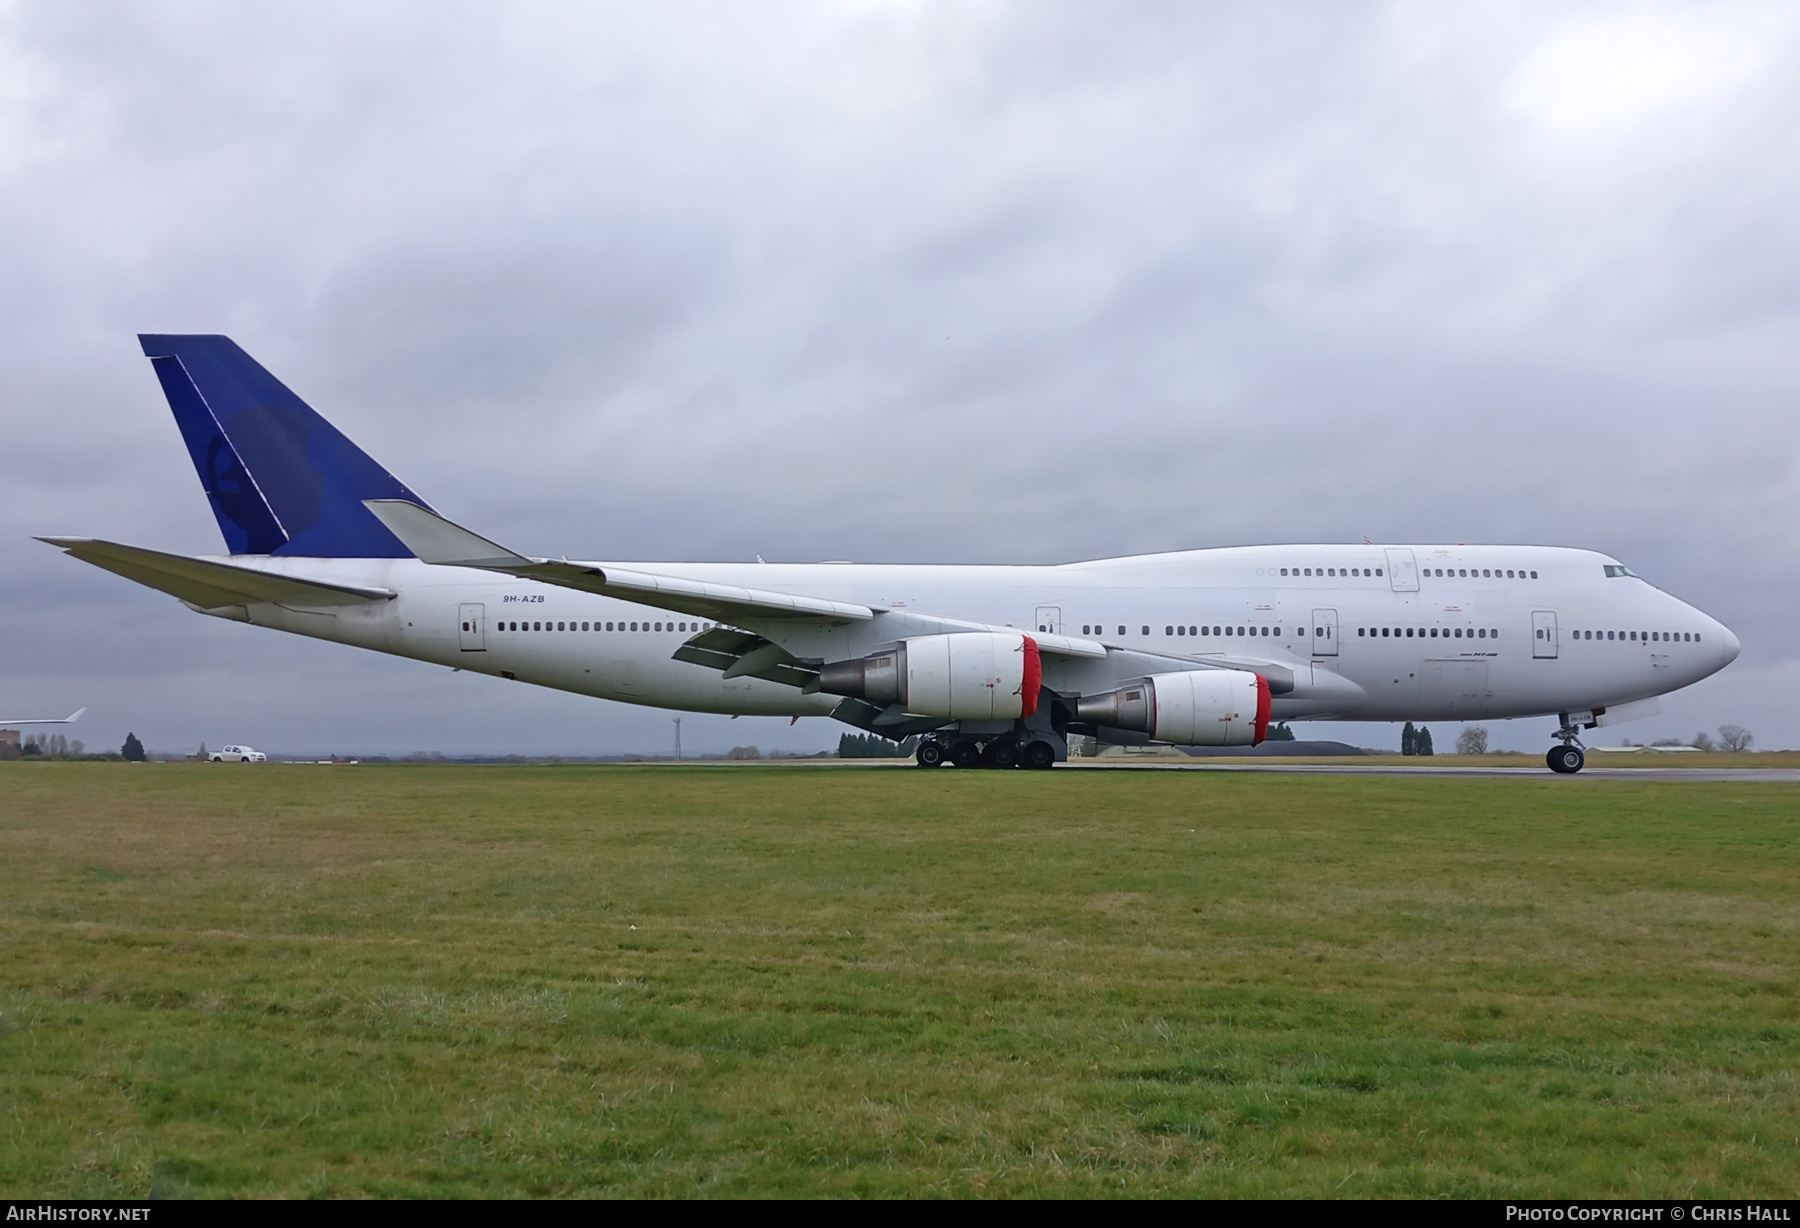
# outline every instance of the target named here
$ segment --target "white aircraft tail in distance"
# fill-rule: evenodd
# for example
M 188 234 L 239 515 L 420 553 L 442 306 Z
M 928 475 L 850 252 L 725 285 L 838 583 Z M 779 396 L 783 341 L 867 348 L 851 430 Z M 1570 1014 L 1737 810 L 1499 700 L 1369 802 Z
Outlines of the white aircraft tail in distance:
M 1658 697 L 1712 675 L 1736 658 L 1740 644 L 1726 627 L 1593 550 L 1528 545 L 1260 544 L 1030 567 L 576 561 L 526 555 L 452 522 L 369 457 L 225 336 L 147 334 L 141 337 L 225 538 L 228 554 L 193 558 L 91 538 L 43 538 L 74 556 L 174 596 L 200 613 L 604 699 L 689 712 L 827 717 L 896 739 L 918 735 L 921 766 L 1052 767 L 1076 734 L 1116 743 L 1254 746 L 1274 720 L 1403 721 L 1560 717 L 1547 764 L 1560 773 L 1582 768 L 1581 730 L 1650 713 Z

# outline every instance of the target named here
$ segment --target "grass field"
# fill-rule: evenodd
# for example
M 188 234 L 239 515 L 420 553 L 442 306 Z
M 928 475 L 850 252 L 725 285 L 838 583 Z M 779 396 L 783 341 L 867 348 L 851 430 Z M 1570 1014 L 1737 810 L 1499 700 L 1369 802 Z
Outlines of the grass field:
M 0 1196 L 276 1195 L 1044 1195 L 1795 1196 L 1799 1194 L 1800 786 L 1764 784 L 1104 772 L 988 773 L 753 768 L 167 766 L 0 763 Z

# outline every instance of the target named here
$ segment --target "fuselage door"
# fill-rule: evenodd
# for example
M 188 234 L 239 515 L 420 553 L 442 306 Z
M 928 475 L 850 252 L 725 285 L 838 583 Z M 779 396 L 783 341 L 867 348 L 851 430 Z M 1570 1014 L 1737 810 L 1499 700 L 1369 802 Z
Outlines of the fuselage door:
M 1558 658 L 1557 614 L 1550 611 L 1534 611 L 1532 615 L 1533 629 L 1533 658 Z
M 464 603 L 459 606 L 459 640 L 462 651 L 485 651 L 484 624 L 484 606 L 480 603 Z
M 1034 624 L 1039 632 L 1050 634 L 1061 634 L 1061 618 L 1060 607 L 1049 606 L 1037 607 L 1035 620 Z
M 1338 656 L 1337 615 L 1336 609 L 1315 609 L 1312 614 L 1312 655 L 1317 656 Z
M 1388 564 L 1388 571 L 1392 590 L 1398 592 L 1413 592 L 1419 590 L 1418 570 L 1412 550 L 1391 548 L 1385 551 Z

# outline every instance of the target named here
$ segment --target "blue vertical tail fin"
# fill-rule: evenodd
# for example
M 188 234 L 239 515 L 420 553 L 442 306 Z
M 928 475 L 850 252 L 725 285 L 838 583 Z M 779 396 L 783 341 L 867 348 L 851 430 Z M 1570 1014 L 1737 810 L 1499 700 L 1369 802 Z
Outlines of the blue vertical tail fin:
M 362 504 L 367 499 L 402 499 L 429 506 L 224 335 L 143 335 L 139 339 L 157 374 L 231 553 L 331 557 L 405 558 L 413 555 Z

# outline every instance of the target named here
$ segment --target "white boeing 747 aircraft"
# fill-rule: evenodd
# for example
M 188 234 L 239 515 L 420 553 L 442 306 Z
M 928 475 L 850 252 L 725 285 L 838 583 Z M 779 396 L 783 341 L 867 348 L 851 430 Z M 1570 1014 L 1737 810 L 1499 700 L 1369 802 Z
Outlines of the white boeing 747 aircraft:
M 1548 546 L 1274 545 L 1202 550 L 1046 566 L 626 563 L 549 560 L 515 553 L 443 518 L 223 335 L 141 336 L 222 530 L 230 554 L 192 558 L 87 538 L 43 538 L 71 555 L 171 595 L 201 613 L 619 702 L 711 713 L 829 717 L 897 739 L 918 733 L 921 766 L 1048 767 L 1065 758 L 1073 733 L 1113 742 L 1252 746 L 1272 720 L 1460 720 L 1558 715 L 1548 766 L 1565 774 L 1582 768 L 1581 730 L 1652 712 L 1656 698 L 1722 670 L 1740 651 L 1733 632 L 1598 552 Z

